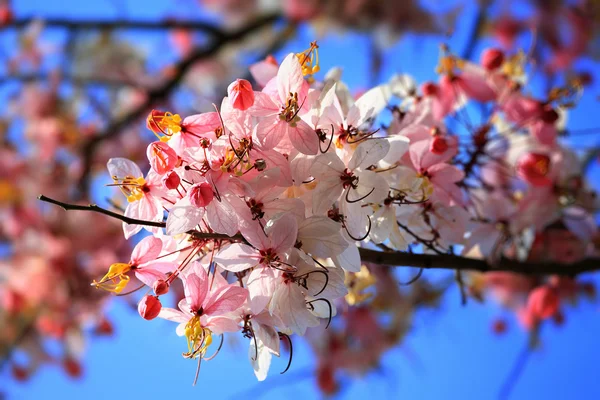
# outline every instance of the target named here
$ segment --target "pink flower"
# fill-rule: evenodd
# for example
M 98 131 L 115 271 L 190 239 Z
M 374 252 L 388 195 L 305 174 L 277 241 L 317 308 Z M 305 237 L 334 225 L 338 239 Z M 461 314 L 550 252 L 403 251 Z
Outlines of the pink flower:
M 113 158 L 108 161 L 107 167 L 116 187 L 117 185 L 127 197 L 128 204 L 125 211 L 125 216 L 135 219 L 147 221 L 162 221 L 163 217 L 163 211 L 161 199 L 165 194 L 162 188 L 162 183 L 159 176 L 152 171 L 144 178 L 141 171 L 137 165 L 128 159 L 122 158 Z M 126 239 L 137 233 L 143 228 L 154 232 L 158 229 L 134 224 L 130 225 L 123 222 L 123 228 Z
M 178 303 L 179 310 L 163 307 L 158 316 L 165 319 L 180 323 L 177 332 L 180 336 L 185 335 L 188 341 L 188 352 L 185 356 L 190 358 L 203 357 L 208 347 L 212 342 L 212 334 L 220 334 L 226 332 L 231 332 L 239 330 L 238 319 L 228 315 L 243 305 L 247 298 L 248 293 L 246 289 L 236 285 L 230 285 L 225 282 L 221 285 L 217 284 L 211 286 L 211 280 L 202 265 L 198 262 L 193 262 L 190 266 L 191 272 L 183 278 L 185 298 Z
M 288 141 L 298 151 L 305 154 L 316 154 L 318 150 L 319 140 L 316 133 L 299 115 L 303 107 L 309 107 L 305 104 L 308 94 L 308 85 L 304 79 L 298 59 L 294 54 L 289 54 L 281 64 L 273 88 L 268 86 L 265 91 L 256 93 L 254 106 L 248 110 L 251 114 L 262 118 L 256 128 L 256 134 L 260 143 L 266 149 L 273 149 L 283 141 Z

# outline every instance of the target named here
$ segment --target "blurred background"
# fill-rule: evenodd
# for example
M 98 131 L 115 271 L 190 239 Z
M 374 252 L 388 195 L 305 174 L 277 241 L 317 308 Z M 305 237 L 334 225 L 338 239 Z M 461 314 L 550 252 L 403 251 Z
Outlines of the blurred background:
M 54 198 L 118 208 L 121 197 L 104 185 L 111 182 L 104 169 L 109 157 L 127 157 L 146 166 L 146 144 L 154 139 L 143 123 L 152 107 L 188 115 L 212 110 L 212 103 L 219 104 L 230 82 L 239 76 L 249 78 L 248 66 L 271 55 L 280 62 L 287 53 L 304 51 L 314 39 L 319 41 L 320 79 L 331 67 L 342 67 L 342 78 L 356 94 L 397 74 L 410 74 L 419 82 L 438 79 L 435 70 L 443 42 L 458 56 L 477 61 L 482 50 L 493 45 L 514 55 L 520 48 L 532 54 L 536 68 L 529 76 L 533 92 L 546 93 L 555 83 L 576 75 L 587 79 L 585 94 L 568 114 L 569 134 L 561 139 L 589 158 L 587 173 L 593 187 L 600 187 L 597 149 L 600 145 L 599 91 L 600 3 L 593 0 L 498 0 L 417 1 L 371 0 L 111 0 L 83 1 L 0 0 L 0 356 L 0 399 L 33 399 L 51 396 L 88 399 L 192 396 L 218 398 L 363 398 L 368 397 L 421 399 L 438 398 L 600 398 L 600 386 L 596 383 L 600 332 L 599 305 L 595 298 L 596 275 L 586 275 L 579 281 L 585 295 L 575 297 L 555 320 L 534 333 L 523 327 L 513 310 L 503 308 L 492 294 L 461 307 L 460 292 L 445 272 L 429 272 L 415 285 L 402 289 L 403 327 L 395 333 L 394 345 L 369 354 L 373 360 L 359 370 L 324 371 L 319 365 L 319 343 L 333 343 L 331 334 L 315 328 L 306 339 L 295 337 L 293 363 L 286 375 L 277 374 L 287 365 L 287 355 L 275 360 L 267 381 L 258 384 L 248 361 L 247 342 L 241 335 L 226 337 L 223 349 L 213 361 L 203 364 L 197 387 L 192 387 L 196 364 L 181 357 L 186 340 L 175 335 L 175 325 L 163 320 L 143 321 L 136 312 L 136 295 L 116 299 L 88 286 L 115 262 L 128 260 L 134 241 L 124 242 L 120 223 L 95 213 L 67 212 L 41 204 L 35 198 L 41 193 Z M 414 270 L 394 272 L 408 278 Z M 380 314 L 381 324 L 391 317 Z

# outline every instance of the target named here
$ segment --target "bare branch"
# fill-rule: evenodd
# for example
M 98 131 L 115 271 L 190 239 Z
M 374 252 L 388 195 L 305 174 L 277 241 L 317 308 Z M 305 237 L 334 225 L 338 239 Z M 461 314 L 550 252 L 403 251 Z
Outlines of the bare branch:
M 167 223 L 162 222 L 142 220 L 131 218 L 121 214 L 105 209 L 94 204 L 91 204 L 86 206 L 62 202 L 39 194 L 38 199 L 44 202 L 56 205 L 62 208 L 66 211 L 73 210 L 97 212 L 106 215 L 124 222 L 128 224 L 132 224 L 165 228 Z M 210 239 L 236 241 L 242 241 L 247 243 L 243 236 L 239 234 L 233 236 L 229 236 L 225 234 L 210 233 L 194 230 L 192 231 L 186 232 L 197 239 Z
M 269 15 L 257 20 L 250 24 L 242 28 L 230 33 L 225 33 L 204 48 L 199 48 L 192 52 L 184 59 L 174 66 L 175 73 L 171 78 L 162 85 L 148 92 L 145 101 L 133 110 L 125 115 L 109 124 L 103 131 L 89 140 L 82 149 L 83 161 L 82 159 L 83 171 L 79 183 L 79 190 L 81 194 L 86 193 L 89 185 L 89 176 L 91 172 L 93 154 L 97 146 L 104 141 L 120 134 L 122 130 L 144 116 L 152 106 L 154 104 L 167 98 L 178 85 L 192 65 L 201 60 L 213 56 L 226 44 L 240 40 L 252 33 L 274 22 L 278 19 L 278 15 Z
M 0 30 L 12 28 L 23 28 L 38 20 L 42 22 L 45 27 L 62 28 L 69 30 L 95 30 L 118 29 L 147 30 L 157 30 L 180 29 L 199 31 L 213 35 L 218 37 L 223 35 L 221 28 L 214 24 L 208 22 L 187 20 L 169 19 L 154 21 L 123 19 L 100 19 L 76 20 L 64 18 L 20 18 L 3 25 Z
M 427 269 L 441 269 L 467 271 L 492 272 L 509 272 L 527 275 L 553 275 L 574 276 L 582 273 L 600 271 L 600 259 L 586 259 L 571 264 L 522 262 L 508 259 L 503 259 L 495 265 L 490 265 L 486 260 L 475 259 L 446 254 L 415 254 L 403 252 L 383 252 L 364 248 L 360 248 L 361 261 L 390 266 L 402 266 L 419 267 Z
M 88 206 L 72 204 L 61 202 L 43 195 L 39 195 L 38 199 L 45 202 L 60 206 L 62 208 L 66 211 L 72 210 L 89 211 L 97 212 L 120 220 L 128 224 L 133 224 L 157 227 L 166 227 L 166 222 L 149 221 L 136 219 L 125 216 L 103 208 L 93 204 L 88 205 Z

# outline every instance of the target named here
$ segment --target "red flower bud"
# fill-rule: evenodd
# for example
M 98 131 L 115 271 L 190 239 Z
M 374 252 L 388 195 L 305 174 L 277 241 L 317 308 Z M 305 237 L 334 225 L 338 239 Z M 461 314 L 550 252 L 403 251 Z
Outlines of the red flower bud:
M 81 377 L 82 373 L 82 367 L 80 363 L 76 360 L 72 358 L 68 357 L 63 360 L 62 365 L 64 370 L 67 374 L 69 376 L 73 378 L 76 378 Z
M 13 364 L 11 368 L 12 375 L 14 379 L 18 381 L 23 382 L 29 379 L 30 375 L 30 374 L 29 370 L 23 367 L 16 365 Z
M 93 332 L 98 335 L 111 335 L 114 333 L 114 329 L 112 323 L 108 320 L 104 317 L 98 324 Z
M 507 324 L 505 320 L 501 319 L 498 319 L 493 322 L 492 326 L 492 330 L 495 334 L 499 335 L 504 334 L 507 330 Z
M 233 108 L 240 110 L 246 110 L 251 107 L 254 103 L 254 99 L 255 95 L 250 82 L 244 79 L 238 79 L 230 84 L 228 88 L 228 97 L 231 104 Z
M 156 318 L 161 310 L 162 306 L 158 297 L 149 295 L 145 295 L 140 301 L 138 305 L 138 312 L 143 319 L 150 320 Z
M 439 88 L 435 83 L 431 82 L 427 82 L 421 85 L 421 89 L 422 93 L 426 96 L 434 96 L 438 94 Z
M 179 187 L 181 180 L 178 174 L 174 171 L 170 171 L 163 176 L 162 181 L 165 187 L 170 190 L 173 190 Z
M 548 177 L 550 170 L 550 157 L 544 154 L 534 153 L 528 153 L 519 160 L 517 164 L 517 172 L 520 178 L 533 185 L 534 186 L 547 186 L 552 184 L 552 180 Z
M 530 313 L 541 320 L 549 318 L 556 314 L 558 312 L 560 301 L 557 291 L 555 289 L 548 286 L 542 286 L 536 288 L 530 292 L 528 299 L 527 307 Z
M 553 124 L 559 119 L 559 115 L 558 114 L 553 108 L 549 107 L 545 107 L 542 112 L 541 114 L 541 118 L 543 122 L 549 124 Z
M 438 135 L 437 135 L 432 138 L 432 139 L 430 143 L 430 151 L 435 154 L 439 155 L 442 154 L 448 150 L 448 144 L 445 138 Z
M 179 160 L 176 153 L 166 142 L 157 141 L 150 144 L 147 148 L 147 157 L 153 170 L 160 175 L 163 175 L 176 167 Z
M 169 285 L 165 280 L 161 279 L 158 279 L 153 285 L 153 289 L 156 295 L 159 296 L 165 294 L 169 292 Z
M 498 68 L 503 64 L 504 60 L 504 55 L 502 51 L 494 48 L 490 48 L 485 50 L 482 54 L 481 59 L 481 65 L 490 72 Z
M 8 5 L 4 5 L 0 6 L 0 26 L 3 26 L 8 24 L 12 22 L 14 18 L 14 15 L 11 9 Z
M 210 184 L 204 182 L 204 183 L 193 185 L 189 192 L 190 200 L 191 204 L 196 207 L 205 207 L 213 200 L 214 196 L 213 190 Z

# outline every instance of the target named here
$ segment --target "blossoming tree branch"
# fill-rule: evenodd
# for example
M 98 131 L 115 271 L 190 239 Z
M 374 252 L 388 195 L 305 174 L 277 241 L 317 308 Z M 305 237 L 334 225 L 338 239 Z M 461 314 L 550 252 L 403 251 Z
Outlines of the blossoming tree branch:
M 439 290 L 419 283 L 428 268 L 452 269 L 464 301 L 481 298 L 485 289 L 524 294 L 523 300 L 508 302 L 527 328 L 534 330 L 548 320 L 560 318 L 562 301 L 594 290 L 589 284 L 576 280 L 577 275 L 600 268 L 597 256 L 596 195 L 584 181 L 585 165 L 575 152 L 561 143 L 566 107 L 580 96 L 586 80 L 576 76 L 539 99 L 530 94 L 526 77 L 529 57 L 521 53 L 507 54 L 493 47 L 484 51 L 478 64 L 462 59 L 443 46 L 438 67 L 439 81 L 417 84 L 411 77 L 401 74 L 355 98 L 344 83 L 339 69 L 331 69 L 320 82 L 313 77 L 320 69 L 317 42 L 312 42 L 306 51 L 286 55 L 279 63 L 272 56 L 249 67 L 255 84 L 241 78 L 230 83 L 227 95 L 212 111 L 183 117 L 172 110 L 154 110 L 147 116 L 147 126 L 157 137 L 147 148 L 148 169 L 122 157 L 108 160 L 109 175 L 128 201 L 123 214 L 95 206 L 74 205 L 40 195 L 40 199 L 70 210 L 94 211 L 122 220 L 125 239 L 147 230 L 128 259 L 116 260 L 104 275 L 91 282 L 94 287 L 123 295 L 140 289 L 146 292 L 137 305 L 143 319 L 163 318 L 177 323 L 176 333 L 186 338 L 183 357 L 209 361 L 220 349 L 224 334 L 238 334 L 248 339 L 248 358 L 259 381 L 266 378 L 273 358 L 292 345 L 292 337 L 306 335 L 319 351 L 318 381 L 323 391 L 332 391 L 336 369 L 359 369 L 357 353 L 375 362 L 381 353 L 401 339 L 407 317 L 406 302 L 432 303 L 439 297 Z M 184 295 L 176 308 L 163 307 L 161 300 L 178 281 L 183 284 Z M 389 266 L 419 267 L 411 281 L 399 282 Z M 376 309 L 389 311 L 394 318 L 387 327 L 375 319 Z M 332 333 L 325 339 L 312 337 L 309 327 Z M 411 295 L 401 295 L 398 288 L 402 283 L 415 288 Z M 470 119 L 475 106 L 485 110 L 480 121 Z M 343 341 L 352 334 L 356 342 Z

